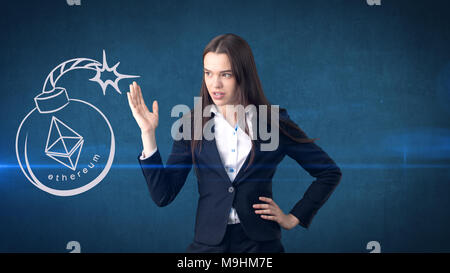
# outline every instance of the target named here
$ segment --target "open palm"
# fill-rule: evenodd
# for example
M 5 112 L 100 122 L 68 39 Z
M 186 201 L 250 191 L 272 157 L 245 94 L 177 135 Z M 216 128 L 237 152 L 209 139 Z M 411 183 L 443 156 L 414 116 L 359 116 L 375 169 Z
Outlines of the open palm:
M 130 84 L 130 92 L 127 92 L 127 95 L 130 108 L 135 119 L 142 132 L 154 132 L 158 125 L 159 120 L 158 109 L 158 104 L 156 100 L 153 103 L 152 108 L 153 112 L 149 111 L 143 99 L 142 92 L 140 86 L 135 82 L 132 83 L 134 84 Z

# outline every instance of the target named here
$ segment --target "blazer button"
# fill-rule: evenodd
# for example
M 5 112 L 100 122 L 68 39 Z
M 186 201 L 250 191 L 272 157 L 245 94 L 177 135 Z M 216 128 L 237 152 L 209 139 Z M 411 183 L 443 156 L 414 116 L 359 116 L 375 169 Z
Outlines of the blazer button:
M 234 191 L 234 187 L 230 186 L 228 189 L 229 193 L 232 193 Z

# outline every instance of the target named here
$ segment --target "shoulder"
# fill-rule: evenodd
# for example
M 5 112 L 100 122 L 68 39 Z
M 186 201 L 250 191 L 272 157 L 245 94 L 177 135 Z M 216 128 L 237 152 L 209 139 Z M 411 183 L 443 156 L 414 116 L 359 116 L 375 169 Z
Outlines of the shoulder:
M 281 108 L 280 106 L 279 110 L 279 114 L 280 126 L 287 125 L 285 124 L 292 123 L 296 124 L 295 123 L 291 118 L 286 108 Z
M 292 137 L 301 139 L 308 138 L 306 134 L 299 126 L 294 120 L 292 120 L 287 110 L 288 109 L 282 108 L 280 106 L 279 113 L 279 126 L 283 135 L 286 135 L 286 133 Z
M 279 108 L 279 118 L 285 120 L 290 119 L 289 115 L 287 111 L 287 109 L 283 108 Z

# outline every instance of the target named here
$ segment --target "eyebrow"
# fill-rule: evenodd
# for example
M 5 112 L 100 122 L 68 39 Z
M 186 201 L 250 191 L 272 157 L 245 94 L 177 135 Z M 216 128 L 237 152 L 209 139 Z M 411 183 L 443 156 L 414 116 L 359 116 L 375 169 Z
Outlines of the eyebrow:
M 232 72 L 232 70 L 223 70 L 225 71 L 221 71 L 218 73 L 228 72 Z M 206 68 L 203 69 L 210 72 L 212 71 Z

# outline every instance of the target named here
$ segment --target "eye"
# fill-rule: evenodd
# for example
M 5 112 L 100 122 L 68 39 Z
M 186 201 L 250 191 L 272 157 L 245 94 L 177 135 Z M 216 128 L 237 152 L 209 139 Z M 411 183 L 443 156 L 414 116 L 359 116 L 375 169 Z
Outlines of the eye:
M 231 78 L 232 76 L 232 74 L 230 73 L 225 73 L 222 75 L 226 78 Z
M 206 71 L 204 72 L 206 76 L 210 76 L 210 72 Z

